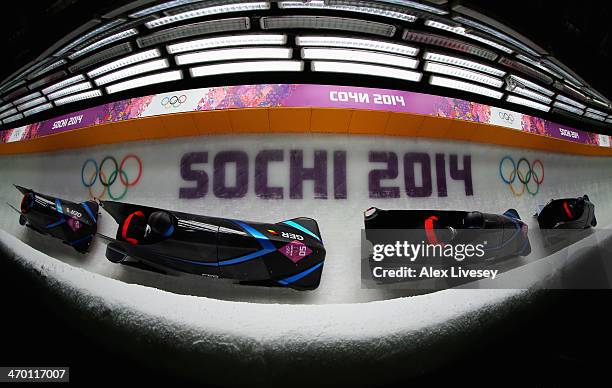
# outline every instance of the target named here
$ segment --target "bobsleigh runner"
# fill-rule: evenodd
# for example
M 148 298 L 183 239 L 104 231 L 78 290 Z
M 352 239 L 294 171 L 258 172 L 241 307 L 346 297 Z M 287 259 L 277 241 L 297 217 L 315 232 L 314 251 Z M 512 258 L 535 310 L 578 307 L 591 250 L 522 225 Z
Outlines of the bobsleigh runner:
M 535 216 L 541 229 L 585 229 L 596 226 L 597 222 L 594 210 L 595 206 L 589 199 L 588 194 L 577 198 L 554 199 L 548 202 Z
M 369 208 L 364 214 L 365 231 L 366 239 L 373 244 L 393 244 L 397 241 L 407 241 L 413 244 L 442 245 L 483 244 L 483 254 L 476 257 L 465 259 L 465 263 L 503 259 L 516 256 L 526 256 L 530 254 L 531 247 L 528 235 L 528 227 L 520 218 L 516 210 L 510 209 L 502 215 L 484 213 L 476 211 L 408 210 L 383 210 L 375 208 Z
M 198 275 L 235 279 L 243 284 L 288 287 L 298 290 L 311 290 L 318 287 L 326 254 L 316 220 L 308 218 L 298 218 L 273 224 L 242 221 L 191 214 L 133 204 L 109 201 L 100 201 L 102 208 L 110 214 L 119 225 L 116 238 L 97 234 L 107 242 L 106 256 L 111 262 L 120 263 L 172 274 L 186 273 Z
M 30 189 L 14 185 L 23 194 L 20 209 L 8 205 L 20 214 L 19 219 L 20 224 L 28 227 L 44 235 L 49 235 L 60 240 L 81 253 L 86 253 L 97 230 L 98 213 L 99 205 L 94 201 L 88 201 L 77 203 L 35 192 Z

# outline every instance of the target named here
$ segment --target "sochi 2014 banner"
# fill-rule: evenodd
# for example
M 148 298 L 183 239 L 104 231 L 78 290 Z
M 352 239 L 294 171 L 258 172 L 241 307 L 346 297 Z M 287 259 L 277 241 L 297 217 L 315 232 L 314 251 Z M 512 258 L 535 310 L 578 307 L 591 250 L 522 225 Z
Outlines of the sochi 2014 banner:
M 75 129 L 132 119 L 184 112 L 266 107 L 304 107 L 362 109 L 421 114 L 495 125 L 583 144 L 610 147 L 610 136 L 592 133 L 565 126 L 536 117 L 487 105 L 449 97 L 394 90 L 343 86 L 296 84 L 257 84 L 206 88 L 186 90 L 128 99 L 105 104 L 51 119 L 0 132 L 0 143 L 4 143 L 26 140 Z

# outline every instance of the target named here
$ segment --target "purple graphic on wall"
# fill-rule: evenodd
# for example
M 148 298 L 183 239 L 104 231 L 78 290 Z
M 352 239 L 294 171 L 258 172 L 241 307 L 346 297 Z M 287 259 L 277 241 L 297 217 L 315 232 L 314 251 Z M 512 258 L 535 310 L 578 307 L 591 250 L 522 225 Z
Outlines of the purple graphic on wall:
M 573 142 L 610 147 L 609 136 L 601 136 L 558 124 L 539 118 L 514 112 L 502 110 L 512 116 L 518 115 L 516 126 L 493 120 L 492 109 L 500 110 L 487 105 L 454 98 L 403 91 L 360 87 L 299 84 L 260 84 L 214 87 L 181 91 L 191 96 L 183 111 L 198 111 L 246 108 L 295 107 L 362 109 L 420 114 L 488 124 L 501 125 L 514 129 Z M 148 108 L 155 99 L 161 100 L 168 93 L 128 99 L 106 104 L 22 127 L 2 131 L 0 142 L 21 141 L 84 127 L 164 114 Z

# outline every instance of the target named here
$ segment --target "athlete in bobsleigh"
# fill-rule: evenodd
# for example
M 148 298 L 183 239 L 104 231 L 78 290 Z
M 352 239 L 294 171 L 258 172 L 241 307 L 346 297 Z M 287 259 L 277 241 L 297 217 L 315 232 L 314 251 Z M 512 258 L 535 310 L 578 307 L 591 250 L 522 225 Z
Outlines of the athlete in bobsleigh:
M 318 287 L 326 254 L 316 220 L 308 218 L 298 218 L 273 224 L 267 224 L 210 217 L 120 202 L 100 201 L 101 206 L 119 223 L 116 238 L 100 235 L 108 243 L 106 255 L 110 261 L 173 274 L 184 273 L 234 279 L 243 284 L 290 287 L 299 290 L 310 290 Z
M 97 231 L 98 212 L 99 206 L 95 201 L 88 201 L 77 203 L 38 193 L 20 186 L 14 186 L 23 194 L 20 209 L 10 206 L 20 214 L 19 223 L 28 227 L 44 235 L 49 235 L 60 240 L 66 244 L 71 246 L 80 253 L 86 253 L 89 249 L 91 242 Z
M 581 197 L 576 198 L 552 199 L 542 208 L 540 212 L 536 214 L 540 229 L 585 229 L 596 226 L 597 222 L 594 210 L 595 206 L 590 200 L 587 194 Z
M 484 255 L 472 257 L 470 261 L 475 261 L 501 259 L 516 256 L 526 256 L 530 254 L 531 248 L 528 236 L 528 226 L 521 220 L 517 210 L 510 209 L 502 215 L 485 213 L 474 211 L 410 210 L 383 210 L 375 208 L 370 208 L 364 213 L 365 218 L 366 238 L 374 244 L 394 243 L 394 241 L 384 241 L 390 237 L 394 239 L 407 237 L 414 244 L 422 243 L 432 245 L 483 244 Z M 406 230 L 398 234 L 384 232 L 393 229 Z

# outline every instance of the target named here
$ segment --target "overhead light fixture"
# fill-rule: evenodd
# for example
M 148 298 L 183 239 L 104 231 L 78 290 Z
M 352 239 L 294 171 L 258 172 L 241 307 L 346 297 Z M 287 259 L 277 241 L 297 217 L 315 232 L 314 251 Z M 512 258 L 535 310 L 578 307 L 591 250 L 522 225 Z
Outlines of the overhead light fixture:
M 60 90 L 49 94 L 47 97 L 51 100 L 55 100 L 61 97 L 65 96 L 86 90 L 92 88 L 91 82 L 87 81 L 85 82 L 79 83 Z
M 563 76 L 562 76 L 556 72 L 545 66 L 539 61 L 522 54 L 518 54 L 517 53 L 516 58 L 531 65 L 552 75 L 560 79 L 563 79 Z
M 50 86 L 42 90 L 43 94 L 47 94 L 78 82 L 85 81 L 85 79 L 84 75 L 80 74 L 64 80 Z
M 30 116 L 43 111 L 53 108 L 53 105 L 50 103 L 45 103 L 47 104 L 40 105 L 34 108 L 24 111 L 23 114 L 25 117 Z
M 588 99 L 586 95 L 570 86 L 564 83 L 557 81 L 555 81 L 553 85 L 555 88 L 565 93 L 570 95 L 574 98 L 576 98 L 582 101 L 588 101 Z
M 323 29 L 340 30 L 391 37 L 395 34 L 396 30 L 395 26 L 388 24 L 364 20 L 339 17 L 317 16 L 268 16 L 260 18 L 260 22 L 261 28 L 265 30 L 276 29 Z
M 33 79 L 39 76 L 59 67 L 62 66 L 67 63 L 67 61 L 63 59 L 61 59 L 47 66 L 42 69 L 35 72 L 27 77 L 29 79 Z
M 12 102 L 16 105 L 18 105 L 35 98 L 40 97 L 42 96 L 40 92 L 35 92 L 20 98 Z
M 238 35 L 208 38 L 174 44 L 167 46 L 167 51 L 171 54 L 221 47 L 242 46 L 265 45 L 284 45 L 287 41 L 287 36 L 283 34 L 250 34 L 246 35 Z
M 535 102 L 535 101 L 530 100 L 516 96 L 512 95 L 509 95 L 506 100 L 507 102 L 527 107 L 546 112 L 549 112 L 551 108 L 549 106 Z
M 54 104 L 58 106 L 67 104 L 83 100 L 96 98 L 102 96 L 101 90 L 93 90 L 86 92 L 75 94 L 62 98 L 55 100 Z
M 132 52 L 132 48 L 130 42 L 127 42 L 111 47 L 97 53 L 88 56 L 84 58 L 78 62 L 68 68 L 71 73 L 74 73 L 88 67 L 111 59 Z
M 578 87 L 578 85 L 582 85 L 582 81 L 581 81 L 575 76 L 566 70 L 549 59 L 544 57 L 543 62 L 545 66 L 562 75 L 566 82 L 575 84 L 574 87 Z
M 439 35 L 428 33 L 409 30 L 405 30 L 403 36 L 404 40 L 412 41 L 424 44 L 438 46 L 478 56 L 490 60 L 495 60 L 498 56 L 497 54 L 491 51 L 469 43 L 459 40 Z
M 109 30 L 122 24 L 127 20 L 123 19 L 116 19 L 97 28 L 81 36 L 75 40 L 71 42 L 55 53 L 54 56 L 58 57 L 64 54 L 73 48 L 79 45 L 104 32 Z
M 461 26 L 453 25 L 430 19 L 425 21 L 425 25 L 434 28 L 446 31 L 472 39 L 480 42 L 490 46 L 496 48 L 509 54 L 513 53 L 513 50 L 503 45 L 485 38 L 478 35 L 467 32 L 465 28 Z
M 195 67 L 190 69 L 190 73 L 192 77 L 212 76 L 214 75 L 238 73 L 259 72 L 296 72 L 303 71 L 304 65 L 302 61 L 284 61 L 281 60 L 277 61 L 250 61 L 226 63 Z
M 20 119 L 22 119 L 25 117 L 20 113 L 17 114 L 6 118 L 1 119 L 3 120 L 1 121 L 5 124 L 16 121 Z
M 2 112 L 7 109 L 13 106 L 13 104 L 9 102 L 10 103 L 5 104 L 1 106 L 0 107 L 0 112 Z
M 385 66 L 350 62 L 328 61 L 311 61 L 311 70 L 314 72 L 327 72 L 353 74 L 357 74 L 398 79 L 407 81 L 418 82 L 422 79 L 422 74 L 418 72 Z
M 604 112 L 603 112 L 599 110 L 594 109 L 589 107 L 589 108 L 586 109 L 586 111 L 591 113 L 605 117 L 609 114 Z
M 531 90 L 523 87 L 517 84 L 512 85 L 508 83 L 506 90 L 510 91 L 528 98 L 541 102 L 545 104 L 550 104 L 552 101 L 552 99 L 546 96 Z
M 110 36 L 95 42 L 69 55 L 69 58 L 73 60 L 97 49 L 115 42 L 132 36 L 137 35 L 137 30 L 133 28 L 132 29 L 126 30 Z
M 191 10 L 173 15 L 168 16 L 153 20 L 145 23 L 145 26 L 150 29 L 159 27 L 185 20 L 201 17 L 225 13 L 242 12 L 262 10 L 270 9 L 270 4 L 267 2 L 246 2 L 244 3 L 233 3 L 207 7 Z
M 390 54 L 369 51 L 337 48 L 302 48 L 302 58 L 312 60 L 329 60 L 336 61 L 363 62 L 415 69 L 418 65 L 419 61 L 413 58 Z
M 556 100 L 553 104 L 554 107 L 582 116 L 584 112 L 583 110 L 567 104 L 557 101 Z
M 503 85 L 503 80 L 481 73 L 454 66 L 444 64 L 435 62 L 426 62 L 423 69 L 428 72 L 436 73 L 477 82 L 498 88 Z
M 367 39 L 330 36 L 297 36 L 295 39 L 296 45 L 301 46 L 334 47 L 361 49 L 386 52 L 411 56 L 415 56 L 419 53 L 419 49 L 411 46 L 387 42 Z
M 179 39 L 189 38 L 194 36 L 218 33 L 250 30 L 250 19 L 246 17 L 206 21 L 179 26 L 158 31 L 143 37 L 137 38 L 137 45 L 142 48 L 160 44 Z
M 424 52 L 423 58 L 426 60 L 448 64 L 471 69 L 490 74 L 495 76 L 502 77 L 506 74 L 506 72 L 488 65 L 483 64 L 469 60 L 457 57 L 431 52 Z
M 113 84 L 106 87 L 106 92 L 111 94 L 127 90 L 155 84 L 181 80 L 183 78 L 181 70 L 176 70 L 160 73 L 158 73 Z
M 478 85 L 470 83 L 449 78 L 432 75 L 430 78 L 429 83 L 434 86 L 444 87 L 485 96 L 496 99 L 502 99 L 503 93 L 499 91 Z
M 413 22 L 417 20 L 416 16 L 406 13 L 383 8 L 373 7 L 374 3 L 358 3 L 354 4 L 326 3 L 321 0 L 314 0 L 309 2 L 295 1 L 282 1 L 278 2 L 279 9 L 315 9 L 344 11 L 386 17 L 401 20 L 407 22 Z
M 113 70 L 127 66 L 150 59 L 156 58 L 161 55 L 159 49 L 153 49 L 131 55 L 114 61 L 103 66 L 96 68 L 86 74 L 91 78 L 93 78 Z
M 156 60 L 150 61 L 129 67 L 116 71 L 95 79 L 94 80 L 97 86 L 101 86 L 110 83 L 123 79 L 148 72 L 160 70 L 164 69 L 169 67 L 169 63 L 167 59 L 160 59 Z
M 196 2 L 200 2 L 203 0 L 173 0 L 152 6 L 130 14 L 128 16 L 131 18 L 138 18 L 169 9 Z
M 178 55 L 174 57 L 177 65 L 184 65 L 196 63 L 222 61 L 227 61 L 249 59 L 291 59 L 293 49 L 282 47 L 252 47 L 250 48 L 242 48 L 222 49 L 202 51 Z
M 556 93 L 524 78 L 511 74 L 509 77 L 509 83 L 513 83 L 518 84 L 536 91 L 545 95 L 551 97 Z
M 586 107 L 586 105 L 562 95 L 557 95 L 556 99 L 561 102 L 575 106 L 581 109 L 585 109 Z
M 442 9 L 422 3 L 414 1 L 408 0 L 377 0 L 384 3 L 388 3 L 412 8 L 419 10 L 428 12 L 440 15 L 445 15 L 449 13 Z
M 3 118 L 8 117 L 17 113 L 18 113 L 17 109 L 16 108 L 12 108 L 2 113 L 0 113 L 0 119 L 5 119 Z
M 592 120 L 602 121 L 602 122 L 606 120 L 606 118 L 605 116 L 601 116 L 588 111 L 582 116 L 589 118 L 594 119 Z
M 474 20 L 466 18 L 458 15 L 453 17 L 453 20 L 485 32 L 507 43 L 509 43 L 515 46 L 532 55 L 537 56 L 539 55 L 535 50 L 518 40 L 509 36 L 504 33 L 486 25 L 478 22 Z
M 547 84 L 552 84 L 554 80 L 547 75 L 534 69 L 533 68 L 522 63 L 505 57 L 501 57 L 498 62 L 510 68 L 530 76 L 543 82 Z
M 17 109 L 25 113 L 24 111 L 30 108 L 44 103 L 48 100 L 44 97 L 40 97 L 35 99 L 17 106 Z

